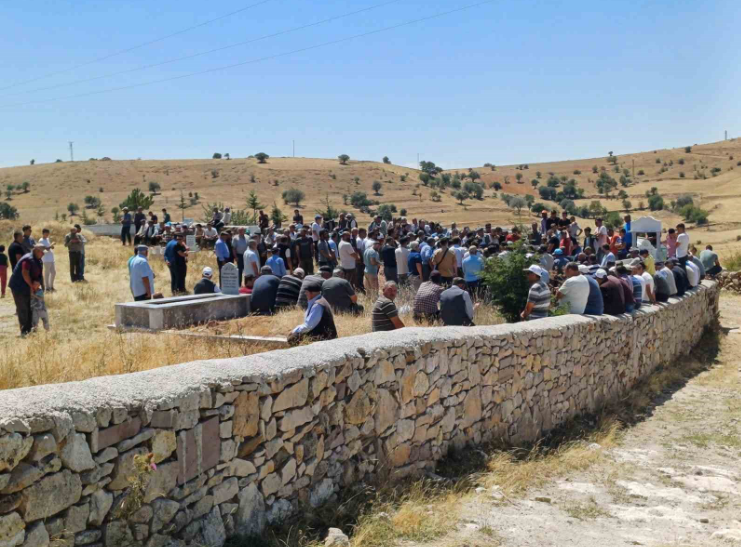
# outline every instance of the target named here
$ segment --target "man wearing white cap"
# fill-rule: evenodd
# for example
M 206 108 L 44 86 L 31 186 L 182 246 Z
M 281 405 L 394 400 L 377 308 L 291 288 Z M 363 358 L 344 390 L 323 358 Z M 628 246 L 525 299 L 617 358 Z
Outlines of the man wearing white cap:
M 202 273 L 202 279 L 197 283 L 194 288 L 194 294 L 209 294 L 220 293 L 221 291 L 218 285 L 215 284 L 212 279 L 213 277 L 213 272 L 212 268 L 208 267 L 204 267 Z
M 578 263 L 571 262 L 566 265 L 564 271 L 566 279 L 557 292 L 556 296 L 557 300 L 563 300 L 567 305 L 571 314 L 583 314 L 587 304 L 589 293 L 589 283 L 585 277 L 580 273 Z
M 524 270 L 527 274 L 528 280 L 531 284 L 525 309 L 521 314 L 522 320 L 533 320 L 547 317 L 550 307 L 550 300 L 551 296 L 547 285 L 542 279 L 543 270 L 540 266 L 532 265 Z
M 600 287 L 603 298 L 604 308 L 604 313 L 611 315 L 619 315 L 625 313 L 625 299 L 622 285 L 616 277 L 609 275 L 604 269 L 600 268 L 595 274 L 595 278 Z
M 139 301 L 150 300 L 154 294 L 154 274 L 148 262 L 148 247 L 144 245 L 137 246 L 137 255 L 130 263 L 130 286 L 135 301 Z

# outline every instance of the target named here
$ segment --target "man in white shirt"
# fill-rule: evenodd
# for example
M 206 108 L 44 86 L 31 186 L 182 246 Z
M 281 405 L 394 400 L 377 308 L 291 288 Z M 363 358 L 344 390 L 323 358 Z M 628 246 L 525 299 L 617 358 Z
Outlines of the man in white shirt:
M 451 241 L 453 244 L 452 250 L 456 256 L 457 270 L 457 277 L 463 277 L 463 272 L 462 268 L 463 260 L 467 254 L 466 249 L 461 246 L 461 239 L 458 237 L 454 237 Z
M 564 272 L 567 279 L 558 290 L 556 296 L 557 300 L 563 300 L 568 305 L 570 314 L 583 314 L 587 304 L 590 289 L 588 280 L 581 274 L 577 263 L 571 262 L 565 267 Z
M 595 221 L 596 228 L 595 229 L 595 234 L 594 234 L 597 239 L 597 252 L 598 260 L 601 261 L 604 253 L 603 249 L 604 245 L 609 243 L 608 238 L 608 233 L 607 229 L 603 224 L 603 219 L 598 217 Z
M 348 230 L 342 233 L 342 238 L 338 246 L 338 250 L 340 265 L 343 272 L 343 276 L 345 280 L 349 281 L 354 289 L 356 278 L 356 268 L 359 257 L 352 245 L 350 241 L 351 237 L 351 233 Z
M 49 240 L 50 230 L 45 227 L 42 231 L 42 239 L 38 242 L 45 247 L 45 252 L 42 258 L 44 282 L 44 287 L 47 292 L 55 292 L 54 283 L 56 273 L 54 252 L 53 254 L 54 244 Z
M 686 265 L 688 260 L 690 241 L 690 237 L 686 232 L 684 223 L 681 223 L 676 226 L 677 234 L 678 232 L 676 247 L 676 257 L 679 261 L 681 267 L 686 269 Z
M 311 232 L 312 238 L 316 246 L 320 238 L 321 227 L 322 221 L 322 215 L 317 214 L 314 221 L 311 226 Z
M 250 278 L 254 280 L 259 276 L 260 268 L 261 268 L 260 259 L 257 249 L 257 242 L 253 239 L 248 243 L 248 248 L 243 255 L 244 273 L 244 277 L 248 279 Z
M 700 283 L 701 279 L 701 274 L 700 270 L 691 260 L 687 260 L 685 264 L 685 269 L 690 286 L 694 288 Z
M 631 262 L 632 272 L 637 279 L 642 280 L 642 301 L 645 303 L 656 303 L 655 290 L 655 282 L 652 276 L 646 271 L 644 262 L 640 259 L 636 259 Z
M 395 252 L 397 268 L 397 276 L 401 286 L 406 286 L 408 281 L 409 274 L 408 265 L 408 259 L 410 252 L 408 248 L 409 239 L 405 236 L 400 239 L 400 243 L 398 248 L 396 248 Z

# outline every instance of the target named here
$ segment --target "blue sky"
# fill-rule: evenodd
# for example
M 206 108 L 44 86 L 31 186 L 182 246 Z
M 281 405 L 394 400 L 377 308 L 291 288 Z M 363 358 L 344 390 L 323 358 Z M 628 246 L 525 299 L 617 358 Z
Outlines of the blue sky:
M 126 70 L 267 35 L 378 4 L 385 0 L 274 0 L 178 36 L 102 61 L 23 85 L 13 84 L 69 68 L 235 11 L 260 0 L 226 0 L 206 3 L 193 0 L 39 0 L 5 3 L 0 31 L 0 120 L 0 166 L 23 165 L 33 158 L 40 163 L 69 158 L 67 141 L 75 141 L 75 158 L 204 158 L 219 150 L 240 158 L 262 150 L 273 156 L 291 155 L 291 141 L 295 138 L 297 157 L 335 157 L 344 152 L 354 158 L 379 160 L 387 154 L 394 163 L 413 166 L 418 154 L 447 168 L 592 157 L 721 140 L 726 129 L 732 137 L 741 135 L 741 106 L 738 100 L 741 11 L 736 0 L 699 1 L 671 0 L 516 0 L 493 2 L 432 20 L 280 58 L 168 82 L 76 98 L 54 99 L 167 78 L 301 49 L 476 3 L 472 0 L 399 0 L 383 7 L 301 31 L 154 68 L 44 91 L 35 89 Z

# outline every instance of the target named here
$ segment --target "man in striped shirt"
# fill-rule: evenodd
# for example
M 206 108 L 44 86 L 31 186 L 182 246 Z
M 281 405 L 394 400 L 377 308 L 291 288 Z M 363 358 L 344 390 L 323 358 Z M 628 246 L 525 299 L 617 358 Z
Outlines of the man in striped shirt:
M 551 296 L 549 288 L 542 280 L 543 271 L 541 267 L 536 265 L 532 265 L 524 270 L 527 274 L 528 280 L 531 284 L 525 309 L 521 314 L 522 320 L 533 320 L 547 317 L 549 311 L 551 300 Z
M 405 326 L 401 319 L 398 316 L 398 310 L 394 302 L 397 295 L 397 286 L 395 282 L 391 281 L 387 281 L 383 287 L 382 294 L 375 303 L 372 310 L 372 332 L 383 331 L 389 331 L 399 329 Z
M 304 270 L 300 268 L 296 268 L 292 273 L 282 277 L 279 284 L 275 304 L 276 308 L 284 308 L 295 307 L 297 304 L 301 288 L 305 274 Z

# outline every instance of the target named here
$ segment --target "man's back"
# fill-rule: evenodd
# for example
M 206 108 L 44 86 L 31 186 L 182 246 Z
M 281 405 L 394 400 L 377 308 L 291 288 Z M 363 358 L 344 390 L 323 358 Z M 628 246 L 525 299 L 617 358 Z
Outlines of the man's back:
M 436 314 L 438 311 L 438 305 L 441 293 L 446 289 L 444 287 L 431 281 L 428 281 L 421 284 L 415 296 L 413 309 L 415 314 Z
M 322 286 L 322 296 L 330 305 L 333 309 L 339 312 L 345 312 L 351 310 L 353 302 L 351 298 L 355 293 L 351 285 L 347 280 L 337 277 L 333 277 L 325 280 Z
M 671 270 L 674 277 L 675 282 L 677 290 L 677 296 L 683 296 L 688 288 L 689 288 L 689 284 L 687 276 L 684 270 L 680 266 L 676 265 Z
M 255 312 L 268 313 L 272 312 L 275 306 L 277 291 L 281 280 L 276 276 L 268 274 L 269 275 L 262 275 L 255 280 L 251 296 L 250 305 L 251 311 Z
M 604 310 L 604 314 L 615 315 L 625 313 L 625 303 L 624 290 L 623 286 L 619 280 L 612 276 L 608 276 L 604 282 L 599 286 L 603 296 Z
M 469 294 L 458 286 L 454 285 L 442 292 L 440 296 L 440 316 L 445 326 L 467 326 L 472 324 L 467 307 L 466 298 Z
M 297 304 L 300 291 L 302 284 L 302 280 L 290 274 L 281 278 L 276 295 L 276 307 L 287 307 L 294 306 Z
M 700 253 L 699 258 L 706 270 L 709 270 L 713 268 L 718 260 L 718 255 L 714 251 L 705 249 Z

